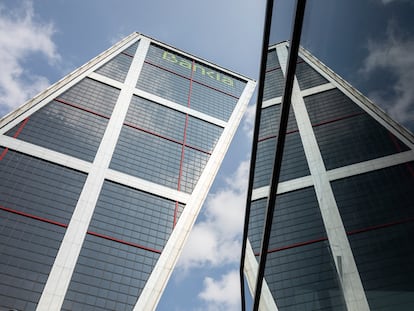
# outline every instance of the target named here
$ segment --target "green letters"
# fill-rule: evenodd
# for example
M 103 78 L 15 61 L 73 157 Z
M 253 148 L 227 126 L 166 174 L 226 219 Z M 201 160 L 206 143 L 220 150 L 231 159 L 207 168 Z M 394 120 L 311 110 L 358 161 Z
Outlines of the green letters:
M 163 55 L 163 59 L 164 59 L 173 63 L 177 63 L 178 61 L 175 55 L 166 51 L 164 51 Z
M 189 61 L 184 58 L 180 58 L 178 55 L 171 53 L 165 50 L 162 55 L 162 59 L 172 63 L 175 63 L 182 67 L 204 76 L 206 75 L 210 78 L 223 83 L 229 86 L 234 86 L 234 82 L 232 78 L 222 75 L 218 72 L 208 69 L 199 64 L 194 63 L 194 65 Z

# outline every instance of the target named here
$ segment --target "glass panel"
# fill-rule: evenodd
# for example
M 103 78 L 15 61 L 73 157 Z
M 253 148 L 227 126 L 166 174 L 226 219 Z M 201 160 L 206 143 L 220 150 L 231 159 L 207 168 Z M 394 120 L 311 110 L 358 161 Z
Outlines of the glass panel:
M 414 252 L 411 239 L 414 233 L 414 211 L 412 207 L 414 200 L 414 162 L 403 164 L 343 179 L 332 182 L 332 188 L 346 229 L 349 235 L 349 239 L 371 310 L 409 310 L 414 308 L 414 269 L 412 263 L 414 259 Z
M 69 311 L 75 310 L 79 311 L 124 310 L 131 310 L 136 302 L 150 274 L 158 259 L 159 254 L 151 252 L 98 237 L 87 235 L 85 240 L 70 283 L 63 305 L 62 310 Z
M 33 311 L 35 310 L 46 282 L 62 239 L 65 232 L 64 228 L 12 213 L 0 210 L 0 239 L 2 243 L 0 250 L 0 310 L 18 310 Z
M 2 177 L 0 180 L 0 205 L 7 208 L 57 222 L 68 224 L 77 202 L 86 178 L 86 174 L 82 173 L 48 162 L 9 150 L 0 162 L 0 174 Z

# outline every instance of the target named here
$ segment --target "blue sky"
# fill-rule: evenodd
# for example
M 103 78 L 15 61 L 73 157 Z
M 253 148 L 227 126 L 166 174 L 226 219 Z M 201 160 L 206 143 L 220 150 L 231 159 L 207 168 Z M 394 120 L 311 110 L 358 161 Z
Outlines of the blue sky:
M 168 1 L 58 0 L 19 1 L 5 0 L 0 3 L 0 117 L 8 112 L 129 34 L 137 31 L 254 79 L 258 78 L 265 0 L 188 1 L 184 0 Z M 355 0 L 349 1 L 309 0 L 303 35 L 303 45 L 317 55 L 325 63 L 379 104 L 386 111 L 413 131 L 414 127 L 414 87 L 414 28 L 412 19 L 414 6 L 409 0 Z M 238 266 L 249 153 L 253 111 L 251 105 L 225 160 L 183 254 L 160 302 L 158 310 L 179 311 L 195 310 L 218 311 L 239 310 Z M 276 1 L 277 20 L 273 25 L 271 43 L 286 40 L 290 35 L 292 0 Z

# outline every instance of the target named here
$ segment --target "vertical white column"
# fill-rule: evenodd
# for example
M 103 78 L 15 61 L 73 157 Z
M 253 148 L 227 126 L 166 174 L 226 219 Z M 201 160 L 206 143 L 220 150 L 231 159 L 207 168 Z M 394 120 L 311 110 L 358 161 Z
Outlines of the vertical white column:
M 369 307 L 362 284 L 353 255 L 347 236 L 334 196 L 324 164 L 303 99 L 296 78 L 295 79 L 292 94 L 292 106 L 297 123 L 304 150 L 311 174 L 321 214 L 327 234 L 331 250 L 341 284 L 345 301 L 349 311 L 364 311 L 369 310 Z M 280 64 L 285 75 L 288 51 L 284 45 L 279 45 L 277 49 Z
M 106 129 L 92 166 L 85 183 L 55 260 L 37 307 L 37 311 L 43 311 L 47 310 L 54 311 L 61 309 L 80 251 L 102 187 L 117 141 L 121 131 L 123 122 L 127 113 L 134 89 L 144 62 L 145 56 L 148 50 L 150 42 L 149 39 L 141 38 L 134 58 Z

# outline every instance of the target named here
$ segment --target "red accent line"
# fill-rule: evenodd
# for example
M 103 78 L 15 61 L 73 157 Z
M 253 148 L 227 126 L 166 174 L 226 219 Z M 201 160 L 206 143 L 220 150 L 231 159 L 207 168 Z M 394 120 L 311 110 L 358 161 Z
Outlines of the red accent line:
M 169 141 L 172 142 L 182 145 L 183 143 L 183 142 L 167 137 L 162 135 L 145 129 L 137 126 L 130 123 L 125 122 L 124 125 L 135 129 L 146 133 Z M 211 155 L 211 151 L 209 151 L 203 150 L 197 147 L 188 145 L 184 145 L 189 148 L 206 154 Z
M 94 232 L 90 231 L 87 231 L 88 234 L 98 237 L 108 240 L 120 243 L 126 245 L 131 246 L 148 251 L 161 254 L 161 250 L 159 250 L 151 248 L 141 245 L 135 243 L 129 242 L 119 239 L 109 236 Z
M 224 91 L 220 90 L 196 80 L 193 79 L 193 64 L 192 67 L 191 72 L 191 76 L 189 79 L 188 77 L 173 71 L 169 69 L 163 67 L 157 64 L 155 64 L 146 60 L 146 61 L 143 62 L 153 66 L 168 72 L 183 78 L 189 80 L 194 82 L 198 84 L 202 85 L 206 87 L 234 98 L 238 99 L 239 97 L 236 96 L 228 93 Z M 194 64 L 194 59 L 193 62 Z
M 29 119 L 29 117 L 26 117 L 20 125 L 18 129 L 14 135 L 13 134 L 13 138 L 18 138 L 18 137 L 23 129 L 27 123 Z M 0 155 L 0 161 L 2 160 L 7 153 L 9 149 L 7 146 Z
M 269 139 L 276 138 L 277 138 L 277 135 L 270 135 L 272 136 L 268 136 L 258 139 L 258 142 L 261 142 Z M 300 131 L 297 129 L 295 130 L 288 131 L 287 130 L 286 135 L 298 132 Z
M 333 119 L 324 121 L 319 123 L 313 124 L 312 123 L 312 127 L 315 127 L 331 123 L 347 119 L 364 114 L 364 112 L 359 112 L 357 113 L 356 113 Z
M 109 120 L 111 118 L 102 114 L 88 109 L 74 104 L 70 103 L 58 98 L 55 98 L 54 100 L 65 105 L 70 106 L 77 109 L 90 113 L 95 115 Z
M 69 224 L 66 224 L 55 221 L 23 212 L 8 208 L 5 207 L 0 205 L 0 210 L 2 210 L 8 212 L 28 218 L 55 225 L 65 228 L 67 228 Z M 135 243 L 129 242 L 112 237 L 94 232 L 90 231 L 87 231 L 87 233 L 92 235 L 123 244 L 131 246 L 156 253 L 162 253 L 160 252 L 162 251 L 151 248 L 140 245 Z
M 2 152 L 0 155 L 0 162 L 2 160 L 7 153 L 9 149 L 7 146 Z
M 266 70 L 266 73 L 277 70 L 280 70 L 281 68 L 281 66 L 280 66 Z
M 121 54 L 123 54 L 132 58 L 134 57 L 134 56 L 130 54 L 125 52 L 121 52 Z
M 366 228 L 358 229 L 347 232 L 347 235 L 352 235 L 365 232 L 371 231 L 375 230 L 389 227 L 406 223 L 413 222 L 414 220 L 414 218 L 409 218 L 407 219 L 401 220 L 388 223 L 371 226 Z
M 37 216 L 23 212 L 19 211 L 4 207 L 5 206 L 0 206 L 0 209 L 4 211 L 12 213 L 18 215 L 33 219 L 43 222 L 55 225 L 62 227 L 67 228 L 68 225 L 63 223 L 58 222 L 48 219 Z
M 303 246 L 312 244 L 323 241 L 328 240 L 328 238 L 326 237 L 322 237 L 320 238 L 303 242 L 301 242 L 285 246 L 269 250 L 268 249 L 268 253 L 272 253 L 285 250 Z M 256 256 L 260 255 L 260 253 L 255 253 L 255 257 Z
M 29 119 L 28 117 L 26 118 L 25 118 L 21 125 L 19 127 L 15 134 L 14 133 L 13 138 L 17 138 L 20 134 L 24 127 L 27 123 Z
M 414 217 L 406 219 L 405 219 L 388 223 L 376 225 L 360 229 L 358 229 L 346 232 L 347 235 L 353 235 L 357 234 L 376 230 L 394 226 L 411 222 L 414 222 Z M 329 239 L 326 237 L 322 237 L 320 238 L 303 242 L 300 242 L 293 244 L 269 250 L 268 249 L 268 253 L 271 253 L 281 251 L 311 244 L 327 240 Z M 261 254 L 259 253 L 255 253 L 254 256 L 258 256 Z
M 392 133 L 388 131 L 388 135 L 389 135 L 392 141 L 398 152 L 401 152 L 402 150 L 400 145 L 397 139 Z M 406 162 L 405 165 L 413 178 L 414 176 L 414 170 L 411 165 L 410 163 Z
M 145 129 L 137 126 L 130 123 L 125 122 L 124 125 L 146 133 L 152 135 L 169 141 L 172 142 L 176 143 L 181 145 L 182 143 L 182 142 L 156 133 Z
M 266 73 L 276 70 L 281 69 L 281 66 L 277 66 L 279 67 L 276 67 L 266 70 Z M 298 62 L 297 60 L 297 64 L 305 62 L 303 60 L 299 60 Z
M 189 116 L 187 112 L 186 116 L 184 129 L 183 138 L 183 142 L 181 152 L 181 154 L 179 172 L 177 190 L 180 191 L 181 189 L 181 183 L 183 166 L 185 149 L 186 141 Z M 193 60 L 192 62 L 191 73 L 189 91 L 188 96 L 187 107 L 190 108 L 191 102 L 192 85 L 193 81 L 193 77 L 195 61 Z M 178 202 L 176 202 L 174 213 L 173 228 L 175 227 L 177 219 L 178 206 Z

